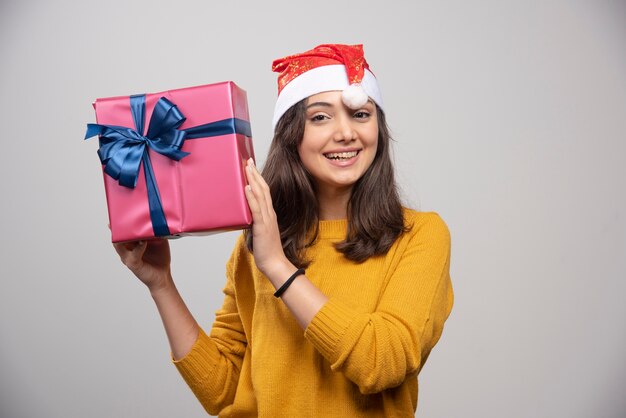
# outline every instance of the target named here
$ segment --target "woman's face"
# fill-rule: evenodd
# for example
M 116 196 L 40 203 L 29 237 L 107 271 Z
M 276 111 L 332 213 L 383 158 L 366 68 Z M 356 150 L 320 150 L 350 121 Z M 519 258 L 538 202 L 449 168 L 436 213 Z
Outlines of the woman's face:
M 372 164 L 377 149 L 378 137 L 378 125 L 376 107 L 371 100 L 361 108 L 354 110 L 343 105 L 341 91 L 331 91 L 317 94 L 309 97 L 305 104 L 306 119 L 304 133 L 302 141 L 298 148 L 299 155 L 307 171 L 314 177 L 317 187 L 339 191 L 345 189 L 350 189 Z

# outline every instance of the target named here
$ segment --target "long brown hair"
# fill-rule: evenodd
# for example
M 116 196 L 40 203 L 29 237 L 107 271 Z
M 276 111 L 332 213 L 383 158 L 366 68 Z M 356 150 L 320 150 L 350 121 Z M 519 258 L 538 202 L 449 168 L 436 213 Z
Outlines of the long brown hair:
M 314 180 L 305 168 L 299 156 L 298 149 L 304 134 L 306 116 L 304 99 L 286 111 L 277 124 L 266 162 L 261 174 L 269 186 L 273 205 L 276 213 L 283 247 L 286 256 L 296 267 L 307 267 L 311 262 L 305 258 L 305 249 L 314 243 L 318 234 L 318 205 Z M 335 248 L 351 260 L 361 262 L 372 256 L 386 253 L 398 237 L 407 230 L 404 221 L 402 208 L 397 189 L 390 153 L 390 137 L 384 114 L 377 105 L 378 131 L 378 144 L 376 154 L 370 167 L 353 187 L 347 210 L 348 228 L 346 239 L 335 244 Z M 251 231 L 246 229 L 245 233 L 248 250 L 253 251 L 253 241 Z

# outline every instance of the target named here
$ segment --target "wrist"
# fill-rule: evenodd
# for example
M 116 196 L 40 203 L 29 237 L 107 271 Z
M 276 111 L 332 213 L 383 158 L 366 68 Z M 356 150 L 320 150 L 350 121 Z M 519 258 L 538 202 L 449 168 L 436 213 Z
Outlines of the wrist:
M 275 263 L 269 268 L 265 274 L 273 285 L 277 288 L 281 286 L 297 269 L 289 260 L 285 258 L 284 260 L 281 260 Z
M 177 292 L 177 290 L 172 277 L 169 272 L 162 280 L 160 280 L 155 284 L 149 287 L 149 291 L 153 299 L 159 298 L 166 295 Z

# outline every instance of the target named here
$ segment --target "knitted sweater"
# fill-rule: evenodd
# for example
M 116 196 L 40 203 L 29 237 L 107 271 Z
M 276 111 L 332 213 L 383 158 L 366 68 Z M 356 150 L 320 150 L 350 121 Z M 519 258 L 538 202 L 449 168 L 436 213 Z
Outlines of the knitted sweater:
M 440 336 L 453 304 L 453 292 L 449 276 L 450 236 L 444 221 L 436 213 L 422 213 L 405 209 L 405 222 L 412 229 L 398 238 L 386 255 L 373 257 L 362 263 L 353 263 L 331 245 L 345 238 L 347 221 L 320 221 L 319 238 L 306 255 L 312 261 L 305 276 L 329 298 L 304 332 L 282 301 L 273 296 L 274 287 L 256 267 L 241 236 L 227 264 L 227 279 L 223 306 L 217 312 L 209 337 L 202 331 L 190 352 L 174 364 L 206 410 L 221 417 L 413 417 L 417 406 L 418 374 Z

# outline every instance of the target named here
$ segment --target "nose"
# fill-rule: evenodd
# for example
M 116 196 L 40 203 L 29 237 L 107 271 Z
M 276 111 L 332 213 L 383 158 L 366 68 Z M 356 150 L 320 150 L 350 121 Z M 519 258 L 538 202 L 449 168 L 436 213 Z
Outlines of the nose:
M 357 134 L 355 128 L 354 130 L 353 122 L 350 116 L 346 115 L 340 115 L 342 116 L 335 119 L 336 123 L 336 127 L 334 136 L 334 140 L 340 142 L 351 142 L 357 138 Z

